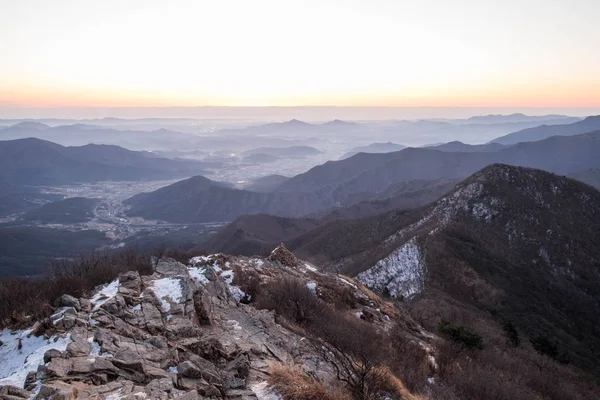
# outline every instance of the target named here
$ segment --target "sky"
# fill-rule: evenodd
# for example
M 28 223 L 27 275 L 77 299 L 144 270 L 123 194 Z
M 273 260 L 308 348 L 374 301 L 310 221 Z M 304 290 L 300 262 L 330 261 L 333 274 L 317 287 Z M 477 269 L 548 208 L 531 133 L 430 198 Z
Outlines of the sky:
M 600 107 L 600 1 L 592 0 L 167 0 L 0 0 L 0 107 L 134 107 L 163 106 L 289 106 L 311 105 L 418 107 Z

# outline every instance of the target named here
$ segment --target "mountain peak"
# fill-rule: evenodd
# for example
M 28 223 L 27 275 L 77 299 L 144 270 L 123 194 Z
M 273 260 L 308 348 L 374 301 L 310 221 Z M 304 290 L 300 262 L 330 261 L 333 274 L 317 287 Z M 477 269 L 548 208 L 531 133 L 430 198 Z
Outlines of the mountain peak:
M 306 126 L 311 125 L 308 123 L 297 119 L 293 119 L 283 123 L 284 125 L 291 126 Z
M 301 264 L 294 254 L 286 248 L 286 246 L 282 243 L 272 251 L 270 255 L 267 259 L 273 262 L 278 262 L 285 266 L 295 267 Z
M 12 128 L 16 128 L 33 129 L 40 130 L 50 128 L 48 125 L 34 121 L 25 121 L 21 122 L 11 126 Z

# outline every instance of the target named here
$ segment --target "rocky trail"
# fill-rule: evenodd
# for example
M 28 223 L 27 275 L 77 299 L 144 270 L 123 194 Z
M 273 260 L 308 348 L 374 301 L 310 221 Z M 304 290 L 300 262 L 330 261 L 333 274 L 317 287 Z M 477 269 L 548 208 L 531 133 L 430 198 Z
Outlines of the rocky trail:
M 214 398 L 275 400 L 281 398 L 268 387 L 267 378 L 272 365 L 292 365 L 326 380 L 333 374 L 331 367 L 319 357 L 310 341 L 304 337 L 276 323 L 274 312 L 258 309 L 243 303 L 248 296 L 233 283 L 235 274 L 241 271 L 252 271 L 263 281 L 290 276 L 303 280 L 319 297 L 327 297 L 340 290 L 352 293 L 356 302 L 356 309 L 347 310 L 358 318 L 367 318 L 385 328 L 398 319 L 398 310 L 382 303 L 345 278 L 319 272 L 314 266 L 299 261 L 285 249 L 279 248 L 267 259 L 215 255 L 193 258 L 187 266 L 170 259 L 155 261 L 153 275 L 141 276 L 136 272 L 123 273 L 114 281 L 100 288 L 90 298 L 80 298 L 64 295 L 57 300 L 55 313 L 47 320 L 37 322 L 27 330 L 0 331 L 0 399 L 210 399 Z M 418 327 L 413 326 L 414 335 L 420 336 Z

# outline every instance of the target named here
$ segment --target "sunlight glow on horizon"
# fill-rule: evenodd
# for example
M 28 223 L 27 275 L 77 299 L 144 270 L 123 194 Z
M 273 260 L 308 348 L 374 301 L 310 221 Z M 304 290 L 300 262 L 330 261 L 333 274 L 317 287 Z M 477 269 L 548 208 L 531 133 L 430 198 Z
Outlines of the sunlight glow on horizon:
M 0 104 L 31 107 L 80 106 L 269 106 L 328 105 L 353 106 L 460 106 L 593 107 L 600 105 L 600 36 L 595 22 L 600 18 L 600 2 L 589 0 L 520 1 L 430 0 L 419 1 L 299 0 L 141 1 L 43 0 L 1 1 L 0 44 L 4 54 L 0 69 Z

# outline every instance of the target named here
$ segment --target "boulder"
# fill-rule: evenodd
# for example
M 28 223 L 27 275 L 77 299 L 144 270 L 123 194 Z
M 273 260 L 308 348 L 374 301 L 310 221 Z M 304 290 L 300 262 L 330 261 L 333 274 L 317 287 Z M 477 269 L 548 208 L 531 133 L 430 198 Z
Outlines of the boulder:
M 115 354 L 111 361 L 114 366 L 118 368 L 133 371 L 144 372 L 144 368 L 145 362 L 143 358 L 138 354 L 132 351 L 123 351 Z
M 91 344 L 86 340 L 81 340 L 72 342 L 67 345 L 66 354 L 69 357 L 77 357 L 88 356 L 91 351 Z
M 54 306 L 58 308 L 63 307 L 71 307 L 73 308 L 77 311 L 81 311 L 81 305 L 80 300 L 72 296 L 67 294 L 64 294 L 54 301 Z
M 43 357 L 44 363 L 48 363 L 49 362 L 53 359 L 56 358 L 62 358 L 63 354 L 62 352 L 56 349 L 50 349 L 45 352 Z
M 186 361 L 179 364 L 177 367 L 178 374 L 184 377 L 196 379 L 202 378 L 202 371 L 200 368 L 190 361 Z
M 38 368 L 38 375 L 41 375 L 47 378 L 64 378 L 68 373 L 71 369 L 72 363 L 69 359 L 59 358 L 54 358 L 46 365 L 40 365 Z
M 32 397 L 32 393 L 24 389 L 9 385 L 5 386 L 0 386 L 0 399 L 28 399 Z

